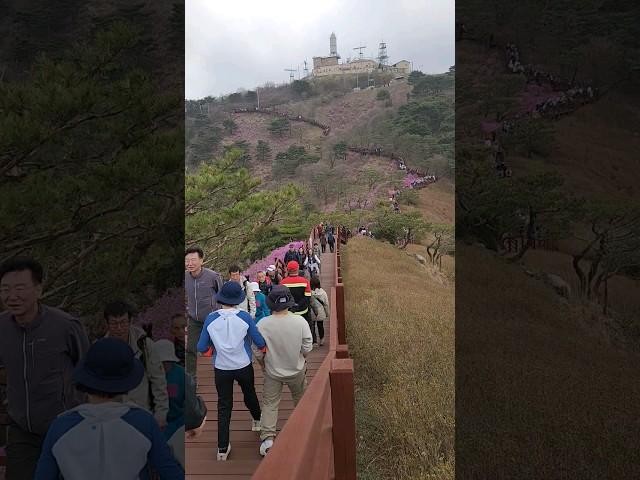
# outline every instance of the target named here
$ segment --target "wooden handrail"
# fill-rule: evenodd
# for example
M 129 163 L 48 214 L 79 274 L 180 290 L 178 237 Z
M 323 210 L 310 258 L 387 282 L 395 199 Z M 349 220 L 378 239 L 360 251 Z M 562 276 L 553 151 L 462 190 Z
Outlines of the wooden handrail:
M 305 393 L 280 432 L 273 447 L 252 476 L 253 480 L 334 480 L 356 480 L 356 440 L 353 360 L 349 359 L 344 310 L 344 292 L 339 264 L 340 252 L 340 230 L 336 231 L 335 268 L 335 285 L 330 292 L 329 351 Z M 315 226 L 310 233 L 309 240 L 312 248 L 316 230 Z

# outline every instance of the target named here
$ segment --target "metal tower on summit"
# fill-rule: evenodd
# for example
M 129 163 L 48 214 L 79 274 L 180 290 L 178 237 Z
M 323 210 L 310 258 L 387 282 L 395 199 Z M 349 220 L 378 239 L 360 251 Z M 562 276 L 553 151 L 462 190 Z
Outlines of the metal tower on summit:
M 383 65 L 387 65 L 388 58 L 387 51 L 386 43 L 384 42 L 380 42 L 379 47 L 379 53 L 377 58 L 380 64 Z
M 330 37 L 330 56 L 333 56 L 338 57 L 337 48 L 337 41 L 335 33 L 332 32 L 331 36 Z

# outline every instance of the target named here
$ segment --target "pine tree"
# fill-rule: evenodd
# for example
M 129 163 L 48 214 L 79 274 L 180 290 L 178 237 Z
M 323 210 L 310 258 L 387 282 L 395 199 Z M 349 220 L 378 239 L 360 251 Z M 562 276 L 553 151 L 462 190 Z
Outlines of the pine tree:
M 257 160 L 261 162 L 265 162 L 269 160 L 271 156 L 271 148 L 268 143 L 262 140 L 259 140 L 256 147 L 256 156 Z

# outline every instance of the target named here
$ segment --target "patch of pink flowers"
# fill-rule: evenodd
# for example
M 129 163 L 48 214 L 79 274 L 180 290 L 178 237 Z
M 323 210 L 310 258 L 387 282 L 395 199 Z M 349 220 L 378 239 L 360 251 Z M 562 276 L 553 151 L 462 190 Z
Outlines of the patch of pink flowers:
M 183 288 L 174 288 L 165 292 L 162 296 L 157 299 L 155 303 L 139 314 L 134 319 L 133 324 L 140 326 L 149 324 L 153 325 L 152 335 L 154 340 L 165 339 L 171 339 L 170 329 L 171 323 L 171 318 L 176 314 L 185 312 L 185 293 Z

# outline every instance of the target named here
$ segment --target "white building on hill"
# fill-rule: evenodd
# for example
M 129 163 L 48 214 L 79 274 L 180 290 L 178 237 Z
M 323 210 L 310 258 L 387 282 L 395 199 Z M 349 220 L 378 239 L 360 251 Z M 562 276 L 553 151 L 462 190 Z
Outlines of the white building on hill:
M 376 70 L 385 71 L 396 74 L 407 75 L 411 72 L 411 65 L 409 61 L 402 60 L 392 65 L 385 65 L 374 60 L 361 58 L 354 59 L 344 63 L 339 63 L 340 57 L 337 52 L 337 43 L 335 34 L 332 33 L 330 39 L 330 55 L 325 57 L 321 56 L 313 57 L 313 67 L 312 76 L 319 77 L 333 75 L 371 73 Z

